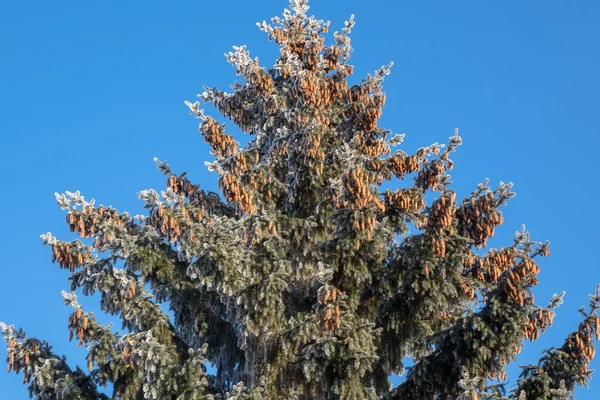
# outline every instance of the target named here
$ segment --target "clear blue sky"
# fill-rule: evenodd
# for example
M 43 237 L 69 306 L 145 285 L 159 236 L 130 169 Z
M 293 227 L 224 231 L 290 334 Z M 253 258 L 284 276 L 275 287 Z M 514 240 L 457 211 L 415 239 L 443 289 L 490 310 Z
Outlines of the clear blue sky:
M 281 13 L 288 0 L 235 1 L 223 0 L 215 2 L 113 1 L 6 1 L 0 7 L 0 152 L 4 173 L 0 207 L 4 230 L 0 230 L 1 273 L 0 320 L 22 326 L 28 334 L 49 340 L 56 352 L 83 366 L 85 351 L 68 342 L 67 317 L 71 310 L 62 304 L 60 290 L 68 290 L 67 272 L 50 263 L 50 249 L 42 246 L 39 234 L 50 231 L 62 239 L 72 239 L 52 193 L 79 190 L 88 198 L 136 214 L 142 210 L 137 191 L 164 188 L 164 179 L 155 168 L 153 156 L 165 159 L 178 171 L 188 170 L 190 178 L 211 190 L 216 190 L 216 178 L 202 164 L 211 157 L 183 100 L 193 100 L 204 84 L 226 89 L 237 77 L 222 55 L 234 45 L 246 44 L 264 66 L 271 66 L 279 51 L 254 24 Z M 599 216 L 596 154 L 599 145 L 600 71 L 600 4 L 596 1 L 386 1 L 312 0 L 310 13 L 332 22 L 331 31 L 338 30 L 353 12 L 357 20 L 352 37 L 357 78 L 393 60 L 396 64 L 385 85 L 388 100 L 381 125 L 406 135 L 405 149 L 411 151 L 434 142 L 445 142 L 457 126 L 465 144 L 455 153 L 454 188 L 463 197 L 488 176 L 493 187 L 501 180 L 513 182 L 517 195 L 504 210 L 505 222 L 490 245 L 498 247 L 511 243 L 512 235 L 524 222 L 535 240 L 551 240 L 552 256 L 541 263 L 540 285 L 535 293 L 539 303 L 544 305 L 554 292 L 568 291 L 551 330 L 537 342 L 527 345 L 518 364 L 536 361 L 541 349 L 560 345 L 568 332 L 575 329 L 580 319 L 577 311 L 600 280 L 597 257 Z M 1 345 L 0 399 L 27 399 L 21 377 L 5 373 L 5 345 Z M 600 391 L 600 376 L 594 377 L 589 389 L 576 391 L 579 400 L 595 399 Z M 97 310 L 96 299 L 81 299 L 86 309 Z

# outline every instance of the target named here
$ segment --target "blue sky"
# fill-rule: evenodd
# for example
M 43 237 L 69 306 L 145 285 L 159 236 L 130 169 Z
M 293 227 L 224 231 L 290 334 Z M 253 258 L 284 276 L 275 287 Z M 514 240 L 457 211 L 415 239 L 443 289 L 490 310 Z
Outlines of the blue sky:
M 279 52 L 254 23 L 281 14 L 287 0 L 237 1 L 212 1 L 4 2 L 0 7 L 0 158 L 4 167 L 4 195 L 0 196 L 0 208 L 4 229 L 0 230 L 2 285 L 0 292 L 0 320 L 22 326 L 29 335 L 49 340 L 58 354 L 66 354 L 72 363 L 84 366 L 85 351 L 68 342 L 67 317 L 71 310 L 62 304 L 60 291 L 68 289 L 67 272 L 50 263 L 50 249 L 41 245 L 40 234 L 50 231 L 61 239 L 72 239 L 52 193 L 79 190 L 89 199 L 136 214 L 143 210 L 136 194 L 142 189 L 164 189 L 164 179 L 155 168 L 153 156 L 167 160 L 176 171 L 189 171 L 189 177 L 209 190 L 216 190 L 216 176 L 209 173 L 203 163 L 212 158 L 183 102 L 193 100 L 204 84 L 226 89 L 237 77 L 222 55 L 234 45 L 247 44 L 251 54 L 270 67 Z M 600 237 L 595 227 L 600 221 L 595 206 L 598 196 L 596 150 L 600 143 L 597 113 L 600 107 L 600 24 L 600 3 L 593 1 L 386 1 L 312 0 L 310 12 L 332 22 L 331 31 L 339 29 L 352 13 L 357 21 L 353 36 L 355 80 L 391 61 L 396 63 L 384 86 L 388 99 L 380 125 L 407 136 L 403 149 L 411 151 L 434 142 L 445 142 L 458 126 L 464 143 L 454 156 L 453 187 L 463 197 L 487 177 L 493 187 L 501 181 L 512 181 L 517 195 L 504 210 L 505 222 L 490 245 L 496 248 L 510 243 L 515 230 L 525 223 L 534 240 L 551 240 L 551 257 L 541 262 L 540 284 L 534 294 L 542 305 L 556 292 L 567 290 L 565 301 L 558 311 L 554 326 L 537 343 L 527 344 L 517 364 L 535 362 L 541 349 L 560 345 L 568 332 L 575 329 L 580 319 L 577 310 L 586 303 L 600 277 L 595 251 Z M 27 399 L 21 378 L 4 372 L 6 349 L 1 345 L 0 398 Z M 579 400 L 593 399 L 600 390 L 600 377 L 594 377 L 589 388 L 576 391 Z M 88 310 L 98 310 L 96 298 L 80 300 Z

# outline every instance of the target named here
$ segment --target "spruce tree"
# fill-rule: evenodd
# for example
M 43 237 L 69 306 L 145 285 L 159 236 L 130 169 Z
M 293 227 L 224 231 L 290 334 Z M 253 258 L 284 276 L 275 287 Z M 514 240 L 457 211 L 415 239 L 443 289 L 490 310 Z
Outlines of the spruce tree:
M 282 16 L 257 24 L 282 50 L 272 69 L 262 68 L 243 46 L 225 56 L 245 80 L 229 93 L 210 87 L 198 96 L 253 139 L 242 149 L 224 125 L 204 113 L 198 102 L 187 103 L 216 159 L 206 165 L 217 174 L 222 195 L 204 190 L 157 159 L 158 168 L 166 177 L 166 191 L 140 191 L 148 215 L 133 216 L 85 199 L 79 192 L 55 195 L 69 226 L 82 240 L 63 242 L 49 233 L 41 236 L 59 267 L 70 271 L 70 293 L 63 292 L 65 304 L 73 308 L 67 324 L 72 338 L 87 349 L 88 371 L 70 367 L 65 358 L 53 353 L 48 343 L 2 323 L 2 331 L 8 344 L 8 369 L 22 374 L 32 397 L 40 399 L 109 399 L 98 387 L 112 384 L 113 399 L 361 399 L 568 399 L 576 385 L 585 385 L 590 375 L 588 368 L 600 330 L 600 287 L 592 297 L 589 310 L 561 347 L 547 350 L 536 365 L 529 365 L 507 386 L 506 365 L 516 358 L 526 340 L 534 341 L 550 326 L 563 294 L 554 296 L 546 306 L 536 306 L 531 289 L 538 284 L 539 259 L 549 255 L 548 243 L 533 242 L 524 227 L 505 248 L 485 249 L 503 219 L 500 209 L 513 195 L 510 184 L 481 184 L 466 198 L 458 200 L 450 185 L 451 155 L 462 142 L 457 130 L 446 145 L 433 144 L 410 154 L 393 149 L 404 137 L 377 126 L 386 99 L 381 86 L 392 64 L 379 69 L 357 84 L 349 86 L 352 18 L 333 37 L 333 45 L 323 44 L 330 24 L 307 16 L 307 0 L 292 0 Z M 124 334 L 101 324 L 78 304 L 75 291 L 85 296 L 100 292 L 102 310 L 122 319 Z M 381 184 L 396 177 L 404 187 L 380 192 Z M 392 390 L 388 376 L 405 373 L 405 381 Z M 405 358 L 414 358 L 414 365 L 405 371 Z M 168 304 L 172 317 L 164 313 L 160 304 Z M 213 363 L 216 373 L 209 373 L 206 364 Z

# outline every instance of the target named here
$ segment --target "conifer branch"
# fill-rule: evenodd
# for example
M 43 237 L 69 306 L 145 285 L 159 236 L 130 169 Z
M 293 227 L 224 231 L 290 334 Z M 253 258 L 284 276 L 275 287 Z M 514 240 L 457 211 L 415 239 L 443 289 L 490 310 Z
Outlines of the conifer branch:
M 537 284 L 538 267 L 532 260 L 532 256 L 539 253 L 539 248 L 530 240 L 527 231 L 517 232 L 515 239 L 519 261 L 514 262 L 510 268 L 502 274 L 498 284 L 485 292 L 485 304 L 479 312 L 467 315 L 455 321 L 452 326 L 434 335 L 430 339 L 435 348 L 431 353 L 420 359 L 410 371 L 405 382 L 393 391 L 390 398 L 399 399 L 419 399 L 429 395 L 456 396 L 460 395 L 458 382 L 466 375 L 478 380 L 476 387 L 484 393 L 488 387 L 486 379 L 506 380 L 504 368 L 520 352 L 522 339 L 536 340 L 540 330 L 551 324 L 552 309 L 543 310 L 534 305 L 530 289 Z M 549 307 L 555 307 L 559 302 L 552 301 Z
M 27 338 L 22 329 L 16 330 L 11 326 L 0 323 L 4 340 L 8 342 L 8 373 L 12 370 L 16 373 L 22 372 L 24 377 L 23 384 L 29 383 L 28 390 L 31 396 L 41 399 L 74 398 L 95 400 L 99 399 L 108 400 L 108 396 L 98 392 L 91 375 L 87 375 L 78 367 L 74 372 L 67 363 L 65 356 L 61 357 L 52 352 L 47 342 L 34 338 Z
M 600 318 L 597 313 L 600 308 L 600 285 L 596 285 L 596 294 L 590 296 L 589 312 L 585 312 L 583 307 L 580 311 L 584 317 L 577 330 L 569 334 L 563 345 L 559 348 L 552 348 L 544 352 L 537 365 L 530 365 L 524 366 L 518 383 L 518 387 L 513 390 L 511 398 L 518 399 L 522 392 L 524 400 L 554 400 L 553 391 L 564 391 L 567 395 L 574 390 L 576 385 L 586 386 L 591 375 L 594 371 L 589 369 L 589 364 L 595 355 L 595 348 L 593 344 L 600 336 Z

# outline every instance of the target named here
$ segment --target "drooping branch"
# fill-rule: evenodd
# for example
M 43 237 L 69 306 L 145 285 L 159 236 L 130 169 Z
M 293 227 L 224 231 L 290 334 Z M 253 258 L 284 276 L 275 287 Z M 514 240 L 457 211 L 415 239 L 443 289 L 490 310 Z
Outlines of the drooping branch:
M 95 400 L 99 399 L 108 400 L 108 396 L 98 392 L 91 375 L 86 375 L 79 367 L 73 371 L 67 363 L 65 357 L 59 356 L 52 352 L 47 342 L 34 338 L 27 338 L 22 329 L 16 330 L 11 326 L 0 323 L 4 340 L 8 342 L 8 373 L 12 370 L 16 373 L 22 372 L 24 376 L 23 383 L 28 383 L 29 396 L 36 396 L 37 399 L 44 400 L 71 398 Z
M 542 330 L 551 323 L 544 315 L 551 313 L 551 309 L 541 309 L 534 305 L 530 289 L 536 285 L 539 268 L 532 258 L 544 253 L 545 245 L 532 243 L 527 232 L 517 232 L 516 238 L 519 261 L 503 273 L 496 285 L 485 292 L 485 303 L 479 312 L 470 314 L 455 321 L 453 325 L 430 338 L 430 343 L 434 345 L 431 354 L 421 358 L 409 372 L 405 381 L 391 393 L 391 398 L 400 399 L 418 399 L 429 396 L 441 396 L 441 398 L 455 398 L 460 395 L 458 382 L 466 375 L 478 380 L 477 389 L 483 392 L 488 388 L 486 379 L 506 380 L 504 368 L 520 351 L 522 342 L 526 337 L 533 341 L 538 335 L 532 334 L 532 330 Z
M 589 364 L 595 355 L 595 348 L 593 344 L 600 338 L 600 318 L 597 313 L 600 308 L 600 285 L 597 285 L 595 294 L 590 296 L 590 307 L 589 312 L 585 312 L 583 308 L 579 310 L 584 317 L 577 330 L 569 334 L 563 345 L 559 348 L 555 348 L 545 351 L 537 365 L 530 365 L 524 366 L 517 388 L 513 390 L 511 398 L 522 400 L 548 400 L 553 399 L 554 392 L 561 390 L 570 393 L 574 390 L 576 385 L 586 386 L 592 372 L 589 368 Z

